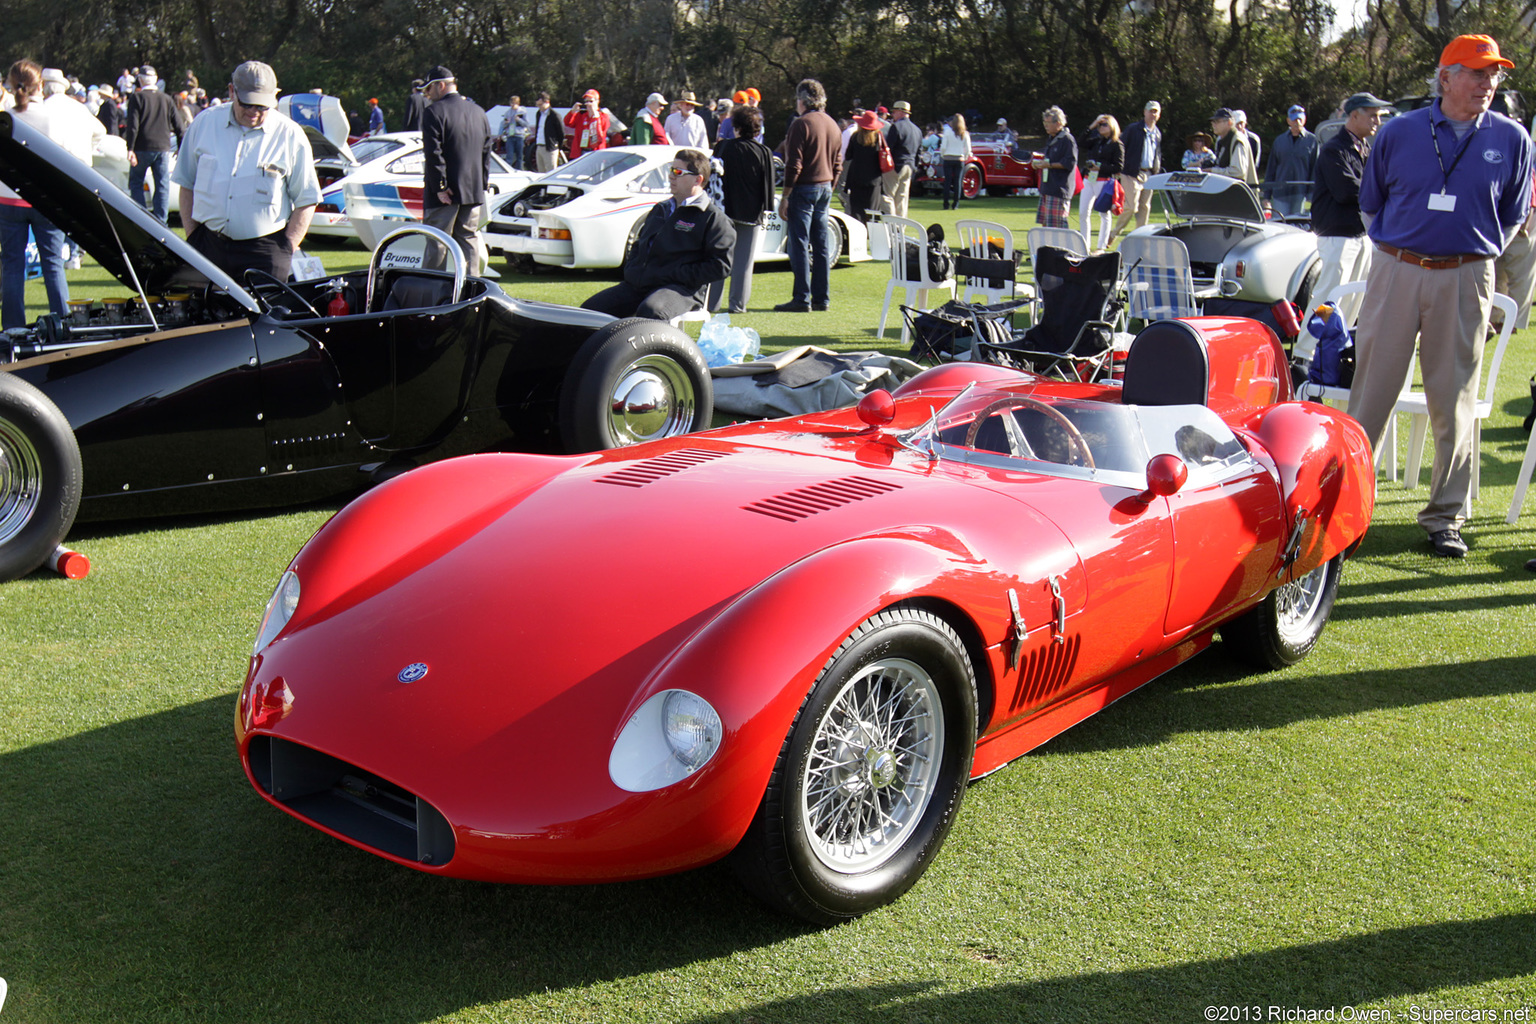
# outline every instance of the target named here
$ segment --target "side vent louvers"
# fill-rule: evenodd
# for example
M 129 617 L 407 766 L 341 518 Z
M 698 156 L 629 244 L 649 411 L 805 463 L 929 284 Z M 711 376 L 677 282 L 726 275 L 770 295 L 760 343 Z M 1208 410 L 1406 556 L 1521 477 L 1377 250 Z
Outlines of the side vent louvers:
M 899 489 L 900 485 L 862 477 L 850 477 L 797 489 L 744 506 L 745 510 L 789 522 L 795 522 L 834 508 Z
M 1058 692 L 1070 682 L 1081 647 L 1081 634 L 1068 638 L 1065 643 L 1048 642 L 1036 645 L 1030 652 L 1018 680 L 1010 706 L 1010 715 L 1043 702 Z
M 668 454 L 634 464 L 606 475 L 595 478 L 596 482 L 631 487 L 640 487 L 695 466 L 723 457 L 729 453 L 724 451 L 693 449 L 684 448 Z

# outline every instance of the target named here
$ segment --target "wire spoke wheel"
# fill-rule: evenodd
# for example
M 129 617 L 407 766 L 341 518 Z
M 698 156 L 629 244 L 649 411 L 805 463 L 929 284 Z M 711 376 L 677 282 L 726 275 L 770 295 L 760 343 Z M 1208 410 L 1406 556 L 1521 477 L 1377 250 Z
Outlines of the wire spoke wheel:
M 935 680 L 920 665 L 906 659 L 883 659 L 869 665 L 839 691 L 817 729 L 804 775 L 801 812 L 814 855 L 830 869 L 847 872 L 862 871 L 882 864 L 902 845 L 921 819 L 935 791 L 938 755 L 944 744 L 944 727 Z
M 1278 588 L 1275 595 L 1277 630 L 1281 638 L 1292 644 L 1299 644 L 1317 632 L 1316 619 L 1325 602 L 1328 592 L 1327 581 L 1329 566 L 1326 562 L 1303 577 Z

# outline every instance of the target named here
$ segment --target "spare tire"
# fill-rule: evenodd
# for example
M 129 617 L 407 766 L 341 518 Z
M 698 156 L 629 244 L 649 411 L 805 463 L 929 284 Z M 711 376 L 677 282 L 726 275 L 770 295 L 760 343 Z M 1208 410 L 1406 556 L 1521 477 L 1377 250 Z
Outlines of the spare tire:
M 708 428 L 714 416 L 710 372 L 699 348 L 686 333 L 666 322 L 638 318 L 617 321 L 596 331 L 582 346 L 568 369 L 559 398 L 559 433 L 566 452 L 585 452 L 620 447 Z
M 0 372 L 0 582 L 26 575 L 42 565 L 67 534 L 75 519 L 82 491 L 82 466 L 78 443 L 67 420 L 55 404 L 37 388 L 9 372 Z

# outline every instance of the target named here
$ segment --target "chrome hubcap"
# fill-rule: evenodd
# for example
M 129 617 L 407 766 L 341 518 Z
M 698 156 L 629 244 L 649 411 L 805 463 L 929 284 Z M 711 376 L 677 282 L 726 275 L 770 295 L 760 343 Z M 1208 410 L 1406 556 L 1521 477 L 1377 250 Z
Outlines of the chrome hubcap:
M 1302 578 L 1283 585 L 1276 592 L 1277 623 L 1280 634 L 1289 641 L 1296 642 L 1303 641 L 1310 635 L 1312 624 L 1319 612 L 1326 592 L 1327 575 L 1330 570 L 1330 563 L 1325 563 Z
M 917 826 L 934 793 L 944 735 L 939 693 L 933 679 L 922 667 L 905 659 L 885 659 L 868 666 L 842 688 L 819 724 L 805 770 L 800 811 L 813 854 L 828 867 L 844 873 L 872 869 L 893 855 Z
M 38 507 L 42 485 L 42 465 L 36 449 L 25 433 L 7 419 L 0 417 L 0 544 L 7 543 L 17 535 L 33 517 Z
M 691 428 L 697 401 L 692 384 L 683 366 L 673 359 L 662 355 L 648 355 L 638 359 L 625 368 L 619 376 L 610 398 L 609 409 L 611 432 L 615 440 L 622 445 L 685 433 Z

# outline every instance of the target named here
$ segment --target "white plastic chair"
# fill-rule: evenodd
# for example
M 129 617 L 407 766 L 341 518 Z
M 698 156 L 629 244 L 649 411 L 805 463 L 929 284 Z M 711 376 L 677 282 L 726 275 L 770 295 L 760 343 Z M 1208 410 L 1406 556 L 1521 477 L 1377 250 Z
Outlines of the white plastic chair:
M 974 259 L 995 261 L 1000 258 L 1012 262 L 1015 249 L 1011 231 L 1003 225 L 985 220 L 963 219 L 957 222 L 958 244 L 956 251 Z M 960 294 L 967 301 L 972 301 L 973 297 L 980 296 L 983 303 L 993 304 L 1019 298 L 1030 298 L 1034 294 L 1028 285 L 1017 283 L 1015 270 L 1010 266 L 1006 277 L 990 278 L 982 274 L 966 274 L 966 283 Z M 999 282 L 995 287 L 991 281 Z
M 1120 249 L 1127 282 L 1127 319 L 1150 321 L 1200 315 L 1200 305 L 1207 298 L 1220 297 L 1219 267 L 1217 280 L 1209 287 L 1196 289 L 1188 249 L 1180 239 L 1166 235 L 1133 235 L 1122 239 Z
M 670 320 L 670 324 L 675 327 L 679 327 L 688 322 L 707 322 L 714 314 L 724 291 L 724 280 L 710 283 L 706 296 L 705 305 L 680 314 Z
M 1368 283 L 1362 279 L 1337 285 L 1324 299 L 1324 303 L 1336 307 L 1344 317 L 1347 327 L 1353 327 L 1362 301 L 1345 302 L 1346 297 L 1363 296 Z M 1350 396 L 1350 388 L 1309 383 L 1302 384 L 1298 397 L 1328 404 L 1340 409 L 1347 409 Z M 1385 469 L 1390 479 L 1396 480 L 1397 468 L 1396 420 L 1395 413 L 1388 421 L 1382 444 L 1376 456 L 1376 469 Z M 1310 318 L 1311 310 L 1302 313 Z
M 1518 520 L 1527 491 L 1536 467 L 1536 432 L 1534 432 L 1527 444 L 1525 454 L 1517 478 L 1512 503 L 1505 519 L 1508 524 L 1514 525 Z
M 1473 454 L 1470 499 L 1475 499 L 1479 494 L 1481 422 L 1492 413 L 1497 379 L 1508 342 L 1513 332 L 1518 306 L 1510 297 L 1495 292 L 1492 296 L 1492 305 L 1503 313 L 1503 322 L 1492 357 L 1483 361 L 1487 369 L 1487 378 L 1482 397 L 1476 401 L 1472 446 Z M 1394 408 L 1394 413 L 1405 413 L 1411 415 L 1404 480 L 1404 489 L 1413 489 L 1418 486 L 1428 422 L 1427 399 L 1424 392 L 1410 387 L 1403 392 Z
M 1028 230 L 1026 242 L 1031 266 L 1033 268 L 1037 252 L 1044 246 L 1050 246 L 1066 250 L 1076 255 L 1088 255 L 1088 249 L 1080 232 L 1067 228 L 1035 227 Z
M 914 220 L 885 214 L 881 219 L 888 232 L 890 255 L 891 276 L 887 286 L 877 337 L 883 339 L 894 293 L 900 287 L 905 293 L 905 305 L 916 307 L 922 305 L 922 297 L 932 291 L 946 291 L 952 300 L 955 296 L 956 282 L 952 275 L 944 280 L 934 280 L 929 276 L 928 265 L 929 246 L 926 231 Z M 916 277 L 909 276 L 906 256 L 911 248 L 916 250 Z M 902 318 L 901 344 L 909 344 L 909 324 Z

